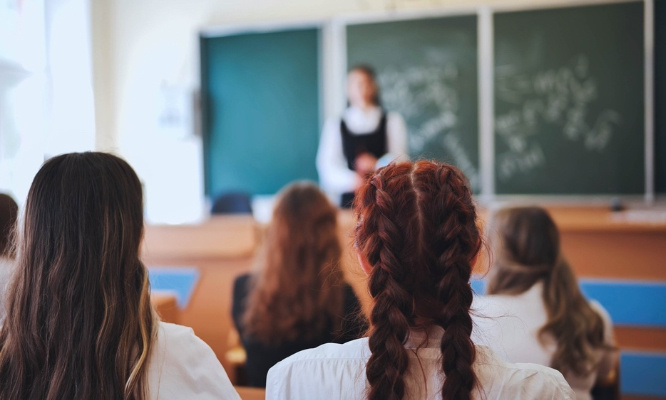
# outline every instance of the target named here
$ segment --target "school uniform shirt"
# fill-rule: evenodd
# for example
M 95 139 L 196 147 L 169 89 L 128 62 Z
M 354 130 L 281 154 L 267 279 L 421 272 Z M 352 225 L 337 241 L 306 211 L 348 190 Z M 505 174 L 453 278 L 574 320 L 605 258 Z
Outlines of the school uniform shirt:
M 275 365 L 268 373 L 266 393 L 266 400 L 347 399 L 364 399 L 369 387 L 365 374 L 365 366 L 371 354 L 367 337 L 342 344 L 326 344 L 314 349 L 302 351 Z M 521 400 L 533 399 L 546 400 L 571 400 L 575 398 L 572 390 L 558 371 L 536 364 L 511 364 L 499 359 L 488 347 L 476 346 L 476 359 L 473 366 L 479 384 L 472 394 L 473 399 L 496 400 L 504 399 Z M 405 399 L 422 400 L 441 399 L 441 389 L 445 379 L 442 369 L 440 345 L 444 330 L 436 326 L 428 335 L 412 332 L 404 345 L 408 349 L 409 365 L 403 377 L 405 384 Z
M 194 400 L 240 400 L 240 397 L 232 385 L 225 371 L 212 350 L 208 345 L 196 336 L 191 328 L 163 322 L 159 322 L 156 340 L 153 344 L 152 353 L 149 360 L 148 377 L 149 399 L 158 400 L 179 400 L 183 399 Z
M 344 193 L 353 192 L 354 188 L 356 173 L 348 168 L 348 161 L 344 155 L 342 142 L 341 123 L 339 117 L 326 122 L 323 129 L 318 150 L 316 162 L 321 186 L 323 190 L 333 197 L 338 198 Z M 342 117 L 351 134 L 356 135 L 371 134 L 378 126 L 384 112 L 380 107 L 373 107 L 365 111 L 351 105 L 344 112 Z M 408 158 L 407 137 L 407 130 L 403 118 L 395 112 L 388 112 L 386 117 L 387 153 L 394 158 Z
M 539 330 L 547 322 L 547 313 L 543 299 L 543 282 L 539 281 L 524 293 L 517 295 L 500 295 L 476 296 L 472 308 L 474 325 L 472 338 L 474 342 L 485 345 L 493 349 L 498 356 L 509 362 L 526 362 L 549 366 L 557 345 L 555 338 L 550 335 L 544 335 L 543 345 L 539 340 Z M 613 350 L 600 349 L 595 353 L 599 364 L 598 369 L 587 376 L 577 376 L 569 373 L 564 376 L 575 392 L 578 400 L 592 400 L 590 392 L 598 377 L 606 377 L 613 367 L 615 355 Z M 608 313 L 599 303 L 591 300 L 590 305 L 602 317 L 606 344 L 613 345 L 612 325 Z

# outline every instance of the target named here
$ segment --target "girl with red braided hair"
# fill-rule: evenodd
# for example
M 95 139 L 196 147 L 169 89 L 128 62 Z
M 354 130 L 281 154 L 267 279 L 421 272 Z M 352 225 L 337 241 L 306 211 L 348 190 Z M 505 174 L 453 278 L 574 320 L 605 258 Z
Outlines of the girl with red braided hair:
M 355 235 L 359 261 L 368 278 L 369 291 L 373 299 L 369 337 L 341 344 L 328 344 L 298 353 L 280 362 L 269 371 L 267 382 L 267 399 L 366 399 L 375 400 L 430 399 L 458 400 L 477 399 L 574 399 L 574 394 L 560 373 L 547 367 L 530 364 L 509 364 L 497 357 L 487 348 L 474 345 L 470 338 L 472 327 L 470 308 L 473 296 L 469 281 L 473 264 L 482 243 L 472 196 L 465 178 L 459 170 L 447 164 L 428 161 L 392 164 L 375 172 L 361 188 L 355 200 L 355 212 L 358 219 Z

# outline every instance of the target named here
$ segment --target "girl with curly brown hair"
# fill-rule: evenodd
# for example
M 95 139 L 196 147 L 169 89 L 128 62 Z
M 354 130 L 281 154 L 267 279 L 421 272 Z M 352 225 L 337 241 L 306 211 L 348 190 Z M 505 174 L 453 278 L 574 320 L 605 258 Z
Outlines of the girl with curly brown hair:
M 342 269 L 340 264 L 342 252 L 337 230 L 337 210 L 313 183 L 296 183 L 286 187 L 279 195 L 273 216 L 257 259 L 257 272 L 243 275 L 235 280 L 232 311 L 234 321 L 247 354 L 246 370 L 249 386 L 265 387 L 267 371 L 277 362 L 301 350 L 315 347 L 328 342 L 342 343 L 359 337 L 368 326 L 360 315 L 360 304 L 351 287 L 344 282 Z

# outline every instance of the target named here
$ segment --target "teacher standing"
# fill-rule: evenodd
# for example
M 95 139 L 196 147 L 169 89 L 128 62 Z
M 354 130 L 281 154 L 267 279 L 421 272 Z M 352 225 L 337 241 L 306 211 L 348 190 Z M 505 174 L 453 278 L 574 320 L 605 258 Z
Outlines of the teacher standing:
M 341 207 L 349 207 L 353 201 L 354 193 L 362 184 L 367 176 L 377 168 L 380 159 L 380 164 L 384 164 L 396 158 L 407 158 L 407 131 L 403 118 L 395 112 L 387 112 L 381 107 L 379 99 L 379 89 L 376 82 L 374 70 L 370 66 L 360 65 L 350 69 L 347 79 L 348 105 L 341 118 L 327 121 L 323 130 L 316 159 L 322 189 L 339 200 Z

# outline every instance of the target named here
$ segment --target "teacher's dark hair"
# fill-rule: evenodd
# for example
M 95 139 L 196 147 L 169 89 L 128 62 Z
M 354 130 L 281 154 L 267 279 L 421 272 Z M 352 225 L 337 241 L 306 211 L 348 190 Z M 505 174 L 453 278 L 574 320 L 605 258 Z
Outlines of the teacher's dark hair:
M 442 400 L 469 400 L 478 380 L 472 367 L 476 354 L 471 338 L 472 320 L 469 313 L 472 300 L 472 290 L 469 284 L 473 260 L 482 246 L 471 192 L 464 176 L 458 169 L 448 164 L 428 161 L 420 161 L 415 163 L 397 163 L 377 170 L 361 188 L 355 199 L 355 211 L 358 221 L 355 233 L 357 249 L 371 267 L 369 275 L 369 287 L 373 302 L 369 340 L 371 355 L 366 366 L 366 375 L 369 385 L 368 400 L 401 400 L 405 394 L 404 376 L 410 360 L 404 345 L 411 329 L 427 330 L 435 325 L 445 330 L 441 341 L 442 371 L 446 377 L 441 392 Z
M 147 270 L 138 258 L 143 231 L 142 188 L 136 174 L 126 162 L 112 155 L 101 153 L 73 153 L 54 157 L 45 163 L 35 177 L 27 197 L 24 220 L 18 234 L 17 272 L 9 288 L 8 313 L 0 333 L 0 399 L 144 399 L 147 395 L 147 369 L 156 322 L 151 305 Z

